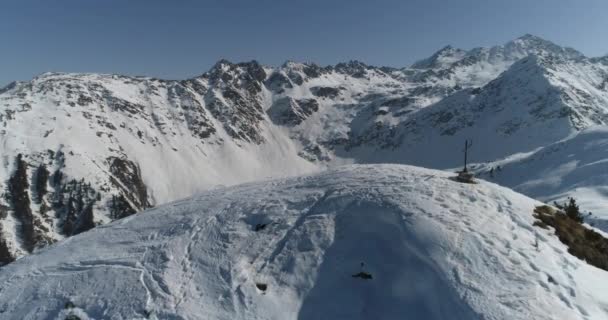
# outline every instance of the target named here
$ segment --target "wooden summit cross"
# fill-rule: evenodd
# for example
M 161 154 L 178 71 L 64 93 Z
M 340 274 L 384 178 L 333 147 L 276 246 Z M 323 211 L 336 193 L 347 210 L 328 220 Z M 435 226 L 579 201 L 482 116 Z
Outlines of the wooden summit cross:
M 464 167 L 463 172 L 468 172 L 467 165 L 468 150 L 472 147 L 472 141 L 466 140 L 465 139 L 464 157 Z
M 469 150 L 472 146 L 472 141 L 466 140 L 465 139 L 464 158 L 464 167 L 462 171 L 458 172 L 458 176 L 456 178 L 457 181 L 465 183 L 475 183 L 473 179 L 473 174 L 468 172 L 467 164 L 468 158 L 468 152 Z

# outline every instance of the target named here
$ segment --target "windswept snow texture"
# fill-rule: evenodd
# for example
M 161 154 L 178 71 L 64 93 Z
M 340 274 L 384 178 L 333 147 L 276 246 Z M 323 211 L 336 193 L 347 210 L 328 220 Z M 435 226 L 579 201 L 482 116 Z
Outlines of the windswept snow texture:
M 608 315 L 608 274 L 571 256 L 551 231 L 533 227 L 532 211 L 539 202 L 492 183 L 460 184 L 450 179 L 451 173 L 398 165 L 343 166 L 318 175 L 242 185 L 213 191 L 155 208 L 70 238 L 21 259 L 0 270 L 0 319 L 51 319 L 59 314 L 67 316 L 66 303 L 71 302 L 76 313 L 95 319 L 250 319 L 606 319 Z M 370 280 L 351 277 L 362 270 L 372 275 Z

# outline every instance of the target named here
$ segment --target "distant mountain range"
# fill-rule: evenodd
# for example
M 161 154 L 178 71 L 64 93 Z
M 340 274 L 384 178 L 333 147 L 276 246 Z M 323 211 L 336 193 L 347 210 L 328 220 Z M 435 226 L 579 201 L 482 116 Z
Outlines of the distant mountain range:
M 223 60 L 199 77 L 178 81 L 116 75 L 45 73 L 27 82 L 15 82 L 0 90 L 0 194 L 0 265 L 56 241 L 156 205 L 179 199 L 213 187 L 312 172 L 347 163 L 402 163 L 441 169 L 454 169 L 461 165 L 464 139 L 473 140 L 470 158 L 474 163 L 471 168 L 481 176 L 544 201 L 560 200 L 574 194 L 584 209 L 592 210 L 596 218 L 608 217 L 605 163 L 608 145 L 608 57 L 589 58 L 571 48 L 565 48 L 529 34 L 496 47 L 465 50 L 447 46 L 428 58 L 402 69 L 371 66 L 355 61 L 324 67 L 309 63 L 288 62 L 275 69 L 255 62 L 233 63 Z

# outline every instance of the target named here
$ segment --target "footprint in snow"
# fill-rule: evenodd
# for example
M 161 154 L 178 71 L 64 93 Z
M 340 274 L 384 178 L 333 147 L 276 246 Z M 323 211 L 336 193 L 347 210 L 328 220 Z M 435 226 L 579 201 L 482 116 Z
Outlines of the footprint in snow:
M 564 297 L 563 293 L 558 293 L 558 296 L 559 298 L 568 308 L 573 309 L 572 304 L 569 299 L 565 296 Z
M 577 309 L 582 315 L 586 317 L 590 315 L 589 314 L 586 309 L 585 310 L 582 306 L 578 305 L 575 305 Z
M 530 262 L 529 265 L 531 269 L 537 272 L 541 271 L 540 270 L 534 263 Z

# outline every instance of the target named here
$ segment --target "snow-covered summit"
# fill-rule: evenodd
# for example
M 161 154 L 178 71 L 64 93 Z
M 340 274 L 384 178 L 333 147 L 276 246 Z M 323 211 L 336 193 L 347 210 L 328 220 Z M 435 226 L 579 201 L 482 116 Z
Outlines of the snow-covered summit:
M 415 81 L 431 82 L 443 85 L 464 87 L 462 88 L 483 86 L 508 68 L 517 61 L 528 56 L 553 56 L 571 60 L 582 60 L 586 59 L 584 55 L 574 49 L 560 46 L 554 43 L 536 36 L 527 34 L 504 44 L 488 47 L 479 47 L 468 50 L 459 49 L 447 46 L 437 52 L 430 57 L 413 64 L 414 77 Z
M 83 319 L 356 319 L 403 319 L 605 319 L 608 304 L 606 272 L 590 266 L 567 253 L 567 249 L 550 231 L 533 226 L 532 211 L 538 202 L 492 183 L 460 184 L 450 179 L 451 173 L 398 165 L 345 166 L 317 175 L 265 182 L 220 189 L 159 207 L 70 238 L 0 269 L 0 316 L 4 319 L 43 319 L 76 314 Z
M 467 53 L 465 50 L 457 48 L 452 47 L 451 45 L 447 45 L 435 53 L 430 57 L 419 61 L 413 64 L 412 68 L 420 69 L 437 68 L 444 68 L 459 60 L 463 59 Z

